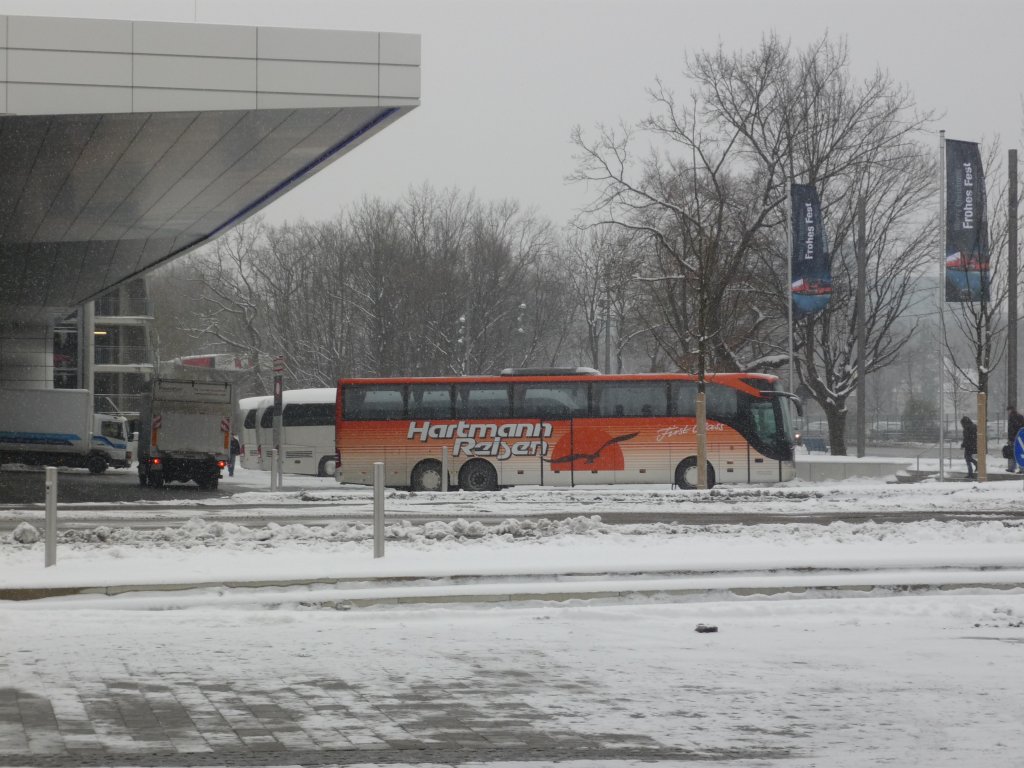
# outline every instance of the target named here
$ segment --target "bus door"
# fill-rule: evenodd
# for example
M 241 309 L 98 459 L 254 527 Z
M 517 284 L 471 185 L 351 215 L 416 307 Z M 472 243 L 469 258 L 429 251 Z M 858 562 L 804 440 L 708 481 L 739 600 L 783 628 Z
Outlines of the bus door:
M 252 407 L 247 408 L 242 411 L 243 427 L 239 437 L 243 447 L 239 460 L 242 467 L 249 470 L 259 470 L 259 444 L 257 436 L 257 408 L 254 404 Z
M 258 454 L 257 468 L 268 472 L 271 467 L 271 451 L 273 447 L 273 399 L 268 397 L 268 402 L 259 406 L 256 415 L 256 434 Z
M 714 468 L 716 483 L 745 483 L 751 480 L 751 468 L 764 466 L 750 453 L 747 438 L 735 427 L 747 421 L 745 411 L 749 397 L 740 397 L 737 390 L 717 383 L 709 382 L 706 387 L 706 397 L 708 424 L 708 458 Z
M 750 419 L 753 431 L 749 452 L 750 456 L 750 482 L 778 482 L 780 478 L 780 462 L 761 453 L 756 449 L 759 444 L 767 450 L 773 449 L 777 440 L 778 426 L 776 416 L 776 405 L 773 400 L 765 398 L 750 401 Z

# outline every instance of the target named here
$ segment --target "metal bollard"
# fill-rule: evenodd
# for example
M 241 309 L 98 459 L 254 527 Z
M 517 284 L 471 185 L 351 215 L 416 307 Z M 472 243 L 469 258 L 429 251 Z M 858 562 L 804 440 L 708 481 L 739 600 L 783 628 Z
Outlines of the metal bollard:
M 448 449 L 447 445 L 442 447 L 441 470 L 441 491 L 446 493 L 449 489 L 449 460 Z
M 56 565 L 57 508 L 57 467 L 47 466 L 45 470 L 45 567 L 50 567 Z
M 274 491 L 278 489 L 278 472 L 277 449 L 270 449 L 270 456 L 271 465 L 270 470 L 270 490 Z
M 374 531 L 373 535 L 374 541 L 374 558 L 382 558 L 384 554 L 384 462 L 375 462 L 373 466 L 373 484 L 374 492 L 373 501 Z

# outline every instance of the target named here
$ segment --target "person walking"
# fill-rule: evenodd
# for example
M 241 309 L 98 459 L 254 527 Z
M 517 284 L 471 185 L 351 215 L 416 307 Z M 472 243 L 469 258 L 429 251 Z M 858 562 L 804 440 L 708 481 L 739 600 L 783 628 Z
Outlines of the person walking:
M 1008 443 L 1009 449 L 1007 459 L 1007 472 L 1021 472 L 1017 466 L 1014 451 L 1014 444 L 1017 435 L 1020 429 L 1024 428 L 1024 415 L 1018 412 L 1014 405 L 1007 408 L 1007 423 Z
M 961 446 L 964 451 L 964 457 L 967 467 L 967 478 L 972 479 L 976 477 L 977 466 L 977 461 L 975 457 L 978 449 L 977 438 L 977 425 L 970 419 L 966 416 L 961 418 L 962 434 L 963 436 Z
M 233 477 L 236 459 L 242 449 L 237 435 L 232 435 L 230 443 L 230 450 L 228 468 L 228 472 L 229 476 Z

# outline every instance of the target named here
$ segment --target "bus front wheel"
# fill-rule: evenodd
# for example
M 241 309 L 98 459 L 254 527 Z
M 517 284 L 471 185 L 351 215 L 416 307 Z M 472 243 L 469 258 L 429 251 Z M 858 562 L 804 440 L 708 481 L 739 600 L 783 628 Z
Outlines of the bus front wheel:
M 698 467 L 696 457 L 690 457 L 680 462 L 676 469 L 675 476 L 675 483 L 679 488 L 687 490 L 692 490 L 697 488 L 698 480 Z M 715 484 L 715 473 L 713 467 L 710 462 L 707 462 L 707 483 L 708 489 L 713 488 Z
M 467 491 L 476 492 L 497 490 L 497 472 L 489 462 L 478 459 L 465 463 L 459 473 L 459 483 L 461 488 Z
M 442 471 L 441 462 L 434 460 L 424 460 L 415 466 L 411 475 L 411 487 L 413 491 L 442 491 Z

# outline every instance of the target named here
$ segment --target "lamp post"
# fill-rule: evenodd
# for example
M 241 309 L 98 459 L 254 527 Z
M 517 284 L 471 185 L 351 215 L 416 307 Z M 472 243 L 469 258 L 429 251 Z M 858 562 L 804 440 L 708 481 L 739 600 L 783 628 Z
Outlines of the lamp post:
M 460 374 L 466 375 L 468 352 L 468 339 L 466 327 L 466 315 L 461 315 L 458 319 L 458 336 L 457 340 L 460 348 L 461 361 L 460 366 Z

